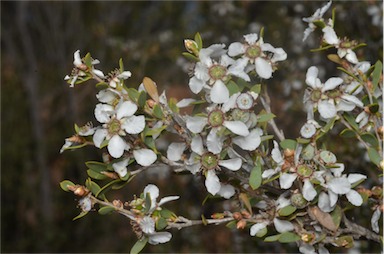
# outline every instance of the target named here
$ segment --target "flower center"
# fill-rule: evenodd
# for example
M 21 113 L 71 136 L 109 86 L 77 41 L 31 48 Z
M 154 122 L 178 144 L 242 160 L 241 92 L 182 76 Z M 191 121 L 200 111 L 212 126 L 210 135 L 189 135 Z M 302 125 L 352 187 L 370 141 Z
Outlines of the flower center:
M 337 98 L 341 96 L 341 92 L 338 90 L 333 90 L 331 91 L 330 91 L 327 93 L 328 97 L 333 99 Z
M 235 121 L 241 121 L 245 123 L 250 119 L 250 113 L 236 108 L 236 109 L 233 110 L 231 116 L 232 114 L 232 116 Z
M 108 133 L 111 135 L 118 134 L 121 129 L 121 124 L 119 120 L 115 118 L 111 120 L 108 125 Z
M 322 93 L 320 90 L 313 90 L 312 94 L 311 95 L 311 100 L 317 102 L 315 101 L 319 101 L 321 99 Z
M 217 156 L 210 152 L 209 152 L 202 155 L 201 160 L 202 165 L 205 169 L 210 170 L 216 168 L 218 164 L 218 160 Z
M 260 56 L 262 52 L 260 47 L 255 45 L 251 45 L 253 46 L 249 46 L 246 50 L 245 55 L 251 59 L 254 59 Z
M 306 201 L 301 193 L 295 193 L 291 196 L 290 200 L 292 205 L 296 207 L 297 208 L 301 209 L 305 207 L 307 203 L 307 201 Z
M 243 110 L 247 110 L 251 108 L 253 105 L 254 101 L 252 96 L 248 93 L 242 93 L 237 97 L 236 102 L 238 107 Z
M 296 169 L 296 173 L 302 178 L 308 178 L 313 174 L 313 170 L 310 166 L 306 165 L 299 165 Z
M 208 72 L 209 72 L 209 76 L 214 80 L 219 80 L 223 79 L 226 75 L 227 71 L 226 67 L 225 67 L 221 65 L 214 65 L 212 66 L 211 66 Z
M 213 127 L 217 127 L 222 125 L 225 119 L 224 114 L 222 111 L 217 109 L 210 112 L 208 116 L 208 123 Z

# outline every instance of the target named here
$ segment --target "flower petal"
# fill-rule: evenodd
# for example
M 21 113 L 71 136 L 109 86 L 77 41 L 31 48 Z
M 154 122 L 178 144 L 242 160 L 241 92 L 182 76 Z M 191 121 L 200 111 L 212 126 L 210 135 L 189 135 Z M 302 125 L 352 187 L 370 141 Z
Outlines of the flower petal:
M 185 143 L 177 142 L 179 143 L 174 142 L 172 143 L 171 143 L 167 150 L 167 158 L 172 161 L 177 161 L 181 160 L 182 155 L 185 149 L 186 149 L 186 145 Z
M 186 125 L 189 130 L 194 133 L 200 133 L 206 125 L 207 123 L 207 119 L 206 117 L 202 117 L 197 116 L 193 117 L 188 117 L 186 120 Z
M 179 196 L 167 196 L 169 197 L 165 197 L 161 199 L 160 200 L 158 204 L 158 206 L 160 206 L 168 202 L 176 200 L 180 198 Z
M 208 170 L 207 173 L 205 183 L 207 190 L 207 191 L 213 195 L 217 194 L 220 190 L 221 186 L 219 179 L 216 174 L 214 170 Z
M 227 102 L 229 99 L 229 90 L 221 80 L 217 80 L 213 86 L 211 90 L 210 96 L 213 103 L 218 103 L 218 104 Z
M 108 133 L 109 132 L 105 129 L 97 129 L 94 134 L 93 137 L 93 141 L 96 147 L 100 148 L 101 144 L 105 139 Z
M 243 122 L 239 121 L 224 121 L 223 125 L 227 128 L 232 132 L 235 134 L 242 136 L 246 136 L 249 135 L 249 131 L 247 126 Z
M 122 139 L 119 135 L 115 135 L 109 140 L 108 147 L 108 151 L 110 155 L 114 158 L 119 158 L 123 155 L 124 151 L 124 150 L 128 149 L 128 145 L 123 138 Z
M 315 189 L 309 179 L 305 179 L 304 181 L 303 190 L 303 197 L 308 201 L 312 201 L 317 195 L 317 193 Z
M 191 150 L 197 154 L 201 156 L 202 154 L 203 156 L 204 150 L 203 143 L 202 139 L 200 135 L 196 135 L 196 136 L 192 138 L 191 145 Z
M 260 230 L 264 229 L 267 225 L 267 223 L 263 222 L 259 223 L 257 223 L 251 226 L 250 230 L 250 234 L 251 236 L 255 236 Z
M 367 179 L 367 176 L 362 174 L 354 173 L 350 174 L 349 174 L 347 178 L 350 183 L 353 184 L 360 181 L 364 179 Z
M 272 77 L 272 72 L 273 72 L 271 64 L 266 60 L 260 57 L 258 57 L 257 59 L 256 57 L 255 63 L 256 71 L 259 76 L 264 79 L 268 79 Z
M 325 42 L 331 45 L 335 45 L 339 43 L 340 42 L 333 28 L 329 26 L 327 26 L 322 29 L 322 30 L 324 33 L 323 40 L 324 38 Z
M 282 173 L 282 174 L 279 179 L 281 189 L 288 189 L 290 188 L 297 177 L 297 175 L 296 174 Z
M 338 195 L 331 190 L 328 190 L 330 205 L 332 207 L 332 211 L 335 206 L 338 199 Z
M 243 137 L 237 137 L 233 139 L 233 143 L 237 145 L 243 149 L 244 150 L 252 151 L 256 149 L 260 144 L 261 142 L 261 138 L 258 130 L 257 129 L 253 129 L 247 136 Z
M 343 83 L 343 79 L 335 77 L 331 78 L 329 78 L 324 84 L 323 89 L 322 87 L 322 92 L 323 92 L 335 89 L 337 87 Z
M 363 108 L 364 105 L 363 102 L 356 97 L 352 95 L 346 94 L 344 94 L 340 97 L 347 101 L 352 103 L 361 108 Z
M 191 90 L 193 93 L 198 94 L 203 88 L 205 84 L 205 82 L 204 81 L 199 79 L 194 76 L 189 80 L 189 86 Z
M 156 245 L 160 243 L 164 243 L 168 242 L 172 238 L 172 234 L 168 232 L 156 232 L 154 233 L 149 235 L 149 239 L 148 242 L 153 245 Z
M 314 89 L 318 88 L 321 84 L 321 82 L 318 78 L 318 73 L 319 71 L 317 67 L 316 66 L 312 66 L 307 70 L 306 77 L 306 81 L 305 81 L 307 85 L 308 85 Z
M 347 198 L 349 202 L 355 206 L 361 206 L 363 202 L 363 200 L 361 196 L 358 192 L 354 190 L 350 190 L 346 195 Z
M 135 159 L 138 164 L 142 166 L 148 166 L 152 164 L 157 160 L 157 156 L 152 150 L 148 149 L 141 149 L 137 150 L 134 150 L 133 153 Z
M 115 112 L 113 107 L 111 105 L 103 104 L 97 104 L 94 111 L 95 116 L 96 120 L 100 122 L 101 123 L 106 123 L 110 121 L 111 117 Z
M 239 158 L 232 158 L 234 159 L 220 160 L 219 160 L 218 164 L 221 166 L 225 167 L 233 171 L 236 171 L 240 169 L 242 164 L 242 160 Z
M 330 212 L 334 209 L 330 206 L 330 199 L 328 195 L 325 192 L 321 192 L 318 199 L 318 207 L 324 212 Z
M 294 230 L 294 227 L 292 223 L 288 221 L 284 220 L 281 220 L 276 218 L 272 221 L 274 221 L 274 225 L 276 229 L 279 233 L 282 233 Z
M 281 165 L 283 162 L 283 158 L 281 152 L 280 152 L 278 143 L 275 141 L 273 141 L 274 145 L 274 147 L 271 152 L 272 158 L 278 165 Z
M 144 130 L 145 126 L 145 117 L 142 115 L 137 116 L 133 115 L 132 116 L 125 118 L 125 120 L 122 126 L 127 133 L 132 134 L 136 134 L 140 133 Z
M 191 104 L 192 103 L 196 101 L 196 99 L 188 98 L 186 98 L 181 100 L 175 105 L 179 108 L 182 108 L 190 106 Z
M 137 105 L 130 101 L 125 101 L 117 107 L 116 113 L 117 119 L 121 119 L 121 118 L 130 116 L 134 115 L 134 114 L 137 110 L 138 109 Z
M 355 52 L 350 49 L 348 49 L 347 52 L 346 58 L 350 63 L 357 64 L 358 62 L 358 60 Z
M 223 139 L 217 135 L 217 129 L 212 129 L 208 135 L 207 138 L 207 150 L 215 154 L 219 154 L 222 150 L 223 144 Z
M 336 108 L 334 104 L 328 101 L 323 100 L 318 103 L 318 110 L 320 114 L 323 118 L 327 119 L 335 117 L 337 113 Z
M 82 61 L 80 55 L 80 50 L 76 50 L 74 53 L 74 60 L 73 62 L 74 66 L 78 67 L 82 65 Z
M 328 182 L 328 188 L 336 194 L 347 194 L 351 189 L 351 185 L 347 178 L 345 177 L 341 177 L 339 178 L 334 178 L 329 181 Z
M 152 184 L 148 184 L 144 189 L 143 191 L 144 197 L 145 198 L 148 192 L 150 195 L 151 200 L 155 202 L 156 198 L 157 199 L 159 195 L 159 189 L 156 185 Z
M 115 172 L 119 174 L 120 177 L 124 177 L 127 173 L 127 168 L 126 168 L 128 164 L 129 160 L 130 159 L 125 159 L 116 163 L 113 163 L 112 166 Z
M 262 174 L 262 178 L 268 178 L 275 174 L 276 172 L 277 174 L 277 170 L 273 169 L 269 169 L 265 170 Z
M 373 214 L 371 220 L 371 226 L 373 231 L 377 233 L 379 233 L 380 229 L 378 223 L 381 216 L 381 214 L 380 207 L 378 207 Z
M 218 193 L 217 194 L 226 199 L 228 199 L 232 197 L 235 193 L 235 189 L 232 185 L 228 184 L 221 184 L 221 187 Z
M 231 43 L 228 48 L 228 55 L 232 57 L 235 56 L 242 54 L 245 52 L 245 47 L 242 43 L 238 42 L 233 42 L 235 43 Z

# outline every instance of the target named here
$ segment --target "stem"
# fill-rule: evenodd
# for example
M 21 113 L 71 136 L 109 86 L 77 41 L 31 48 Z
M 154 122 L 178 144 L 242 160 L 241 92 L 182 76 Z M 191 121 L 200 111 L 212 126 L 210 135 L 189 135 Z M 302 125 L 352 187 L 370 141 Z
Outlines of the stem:
M 349 233 L 354 233 L 352 234 L 357 235 L 357 238 L 359 238 L 363 236 L 368 239 L 374 241 L 381 243 L 381 237 L 377 234 L 355 223 L 351 221 L 344 215 L 343 214 L 343 219 L 344 223 L 347 228 L 343 230 L 344 232 Z
M 262 97 L 260 97 L 262 104 L 267 113 L 272 113 L 271 111 L 270 102 L 270 98 L 268 94 L 266 87 L 264 90 L 264 95 L 265 99 Z M 268 122 L 273 129 L 274 132 L 279 139 L 281 141 L 285 140 L 284 134 L 283 131 L 278 128 L 274 120 L 275 119 L 272 119 L 268 121 Z
M 205 225 L 209 224 L 213 224 L 217 225 L 228 222 L 234 220 L 232 217 L 229 217 L 221 219 L 206 219 L 205 221 L 199 220 L 190 220 L 185 218 L 181 216 L 178 216 L 175 222 L 169 222 L 167 228 L 167 229 L 176 228 L 179 230 L 183 228 L 192 226 L 196 225 L 200 225 L 204 224 Z
M 363 144 L 367 150 L 369 149 L 369 145 L 363 140 L 362 139 L 359 133 L 355 131 L 349 123 L 345 121 L 343 117 L 341 117 L 340 120 L 345 126 L 351 130 L 353 130 L 357 136 L 356 136 L 359 141 L 363 143 Z

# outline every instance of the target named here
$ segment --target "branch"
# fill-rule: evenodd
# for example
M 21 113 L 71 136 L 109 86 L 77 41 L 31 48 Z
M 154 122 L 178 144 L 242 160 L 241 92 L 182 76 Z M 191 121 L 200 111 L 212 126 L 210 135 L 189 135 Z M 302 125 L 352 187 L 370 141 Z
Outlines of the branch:
M 278 128 L 274 120 L 275 119 L 272 119 L 268 121 L 268 122 L 273 129 L 274 133 L 276 134 L 280 141 L 286 140 L 285 139 L 285 137 L 283 131 Z M 262 97 L 260 97 L 261 102 L 263 106 L 267 113 L 272 113 L 270 105 L 270 98 L 268 94 L 267 90 L 265 87 L 264 92 L 265 99 Z
M 217 225 L 228 222 L 234 220 L 234 218 L 233 217 L 229 217 L 221 219 L 207 219 L 203 221 L 201 220 L 190 220 L 185 218 L 181 216 L 178 216 L 175 222 L 169 222 L 167 228 L 167 229 L 176 228 L 179 230 L 183 228 L 192 226 L 197 225 L 204 225 L 213 224 Z
M 346 229 L 342 230 L 346 233 L 351 233 L 358 236 L 357 237 L 357 238 L 364 237 L 370 240 L 375 241 L 380 243 L 381 241 L 381 237 L 377 234 L 364 227 L 361 226 L 351 221 L 344 215 L 343 216 L 343 220 L 346 227 Z

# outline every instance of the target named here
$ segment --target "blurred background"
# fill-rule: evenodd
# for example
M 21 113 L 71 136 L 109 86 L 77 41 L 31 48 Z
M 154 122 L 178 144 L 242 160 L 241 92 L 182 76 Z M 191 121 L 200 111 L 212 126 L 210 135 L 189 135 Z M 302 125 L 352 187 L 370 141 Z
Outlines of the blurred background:
M 116 214 L 104 216 L 92 213 L 80 220 L 71 221 L 79 213 L 76 197 L 59 189 L 59 182 L 66 179 L 83 184 L 86 178 L 85 161 L 101 159 L 99 150 L 90 147 L 72 152 L 58 153 L 66 138 L 73 134 L 73 124 L 83 125 L 90 120 L 96 123 L 93 114 L 96 101 L 95 95 L 97 91 L 93 84 L 70 88 L 63 78 L 72 71 L 73 52 L 80 48 L 82 57 L 88 52 L 101 61 L 98 67 L 106 73 L 118 67 L 118 60 L 122 57 L 125 67 L 134 74 L 127 83 L 136 88 L 145 76 L 149 76 L 157 82 L 160 91 L 166 89 L 168 97 L 182 98 L 192 96 L 188 89 L 188 62 L 181 55 L 184 50 L 183 39 L 192 38 L 196 32 L 200 32 L 205 46 L 220 42 L 227 43 L 241 41 L 244 34 L 259 33 L 261 27 L 265 28 L 264 40 L 276 47 L 282 47 L 288 54 L 288 59 L 281 64 L 268 84 L 272 99 L 272 110 L 277 116 L 277 123 L 285 132 L 287 138 L 295 138 L 306 118 L 302 108 L 305 74 L 309 66 L 316 65 L 321 69 L 322 80 L 341 73 L 335 72 L 335 65 L 327 61 L 324 54 L 308 53 L 309 49 L 317 47 L 318 33 L 312 34 L 306 43 L 302 44 L 303 32 L 307 25 L 300 18 L 309 16 L 326 2 L 302 1 L 115 1 L 80 2 L 70 1 L 25 1 L 15 2 L 1 1 L 1 247 L 2 252 L 128 252 L 136 240 L 128 220 Z M 221 227 L 197 227 L 174 231 L 172 241 L 163 245 L 146 247 L 145 252 L 224 252 L 283 253 L 297 250 L 275 244 L 268 244 L 249 236 L 249 230 L 234 231 Z M 179 176 L 161 170 L 154 172 L 149 172 L 136 179 L 116 197 L 125 200 L 131 200 L 134 194 L 140 194 L 146 184 L 153 183 L 159 186 L 162 196 L 183 193 L 180 202 L 166 204 L 170 209 L 188 218 L 199 219 L 201 214 L 209 214 L 222 211 L 222 207 L 209 204 L 201 206 L 206 194 L 203 181 L 189 175 Z M 337 8 L 336 30 L 339 36 L 347 36 L 369 45 L 356 52 L 372 63 L 382 58 L 382 1 L 336 1 L 332 6 Z M 347 140 L 340 140 L 332 149 L 341 161 L 345 162 L 349 171 L 373 168 L 364 159 L 364 154 Z M 369 245 L 363 241 L 359 244 L 363 250 L 375 252 L 381 249 L 379 245 Z M 368 226 L 371 213 L 368 209 L 362 209 L 359 218 L 367 218 L 361 224 Z M 377 183 L 373 176 L 367 183 Z M 330 18 L 330 10 L 325 16 Z

